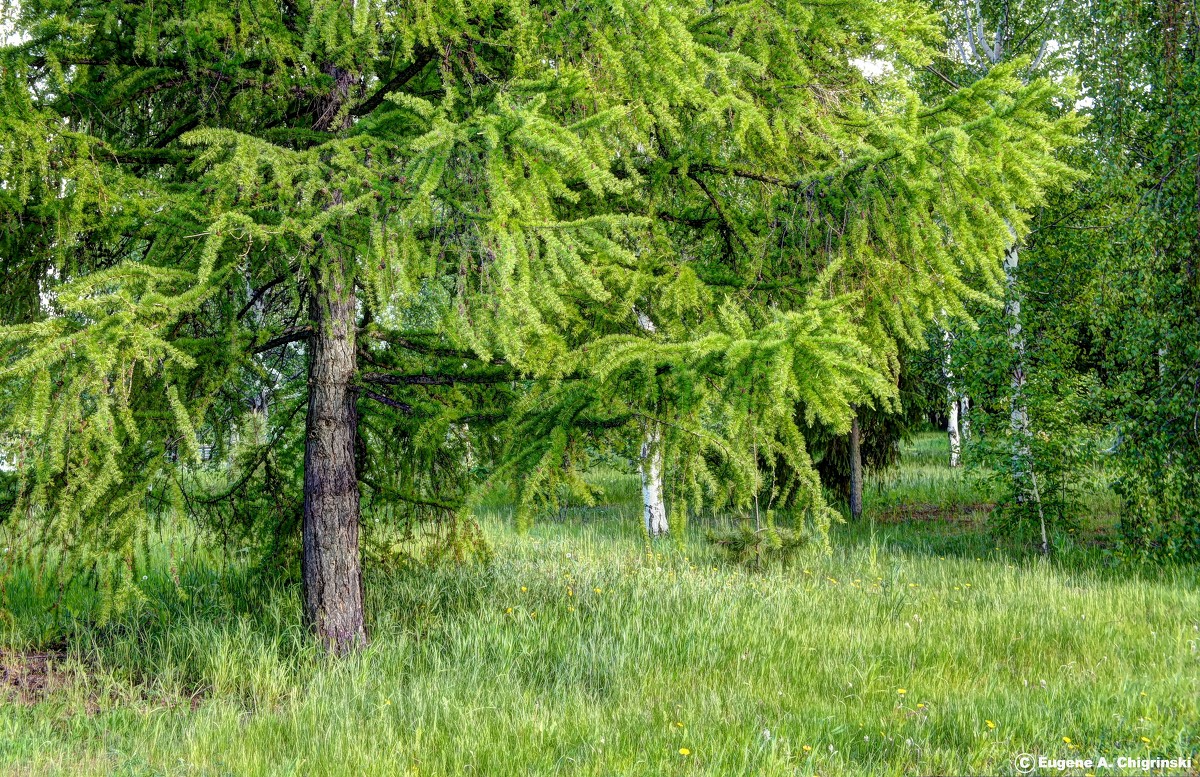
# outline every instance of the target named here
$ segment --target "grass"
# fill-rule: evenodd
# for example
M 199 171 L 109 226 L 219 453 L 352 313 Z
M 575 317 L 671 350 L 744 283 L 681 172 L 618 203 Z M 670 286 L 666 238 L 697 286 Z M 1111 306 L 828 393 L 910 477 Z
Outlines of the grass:
M 497 553 L 491 566 L 371 572 L 368 587 L 374 643 L 362 654 L 338 663 L 323 659 L 300 630 L 297 591 L 255 588 L 237 567 L 219 569 L 200 558 L 179 560 L 182 599 L 164 569 L 146 579 L 147 600 L 137 615 L 105 628 L 46 620 L 47 592 L 17 569 L 5 588 L 0 695 L 0 772 L 7 774 L 338 775 L 578 774 L 583 775 L 793 775 L 1014 774 L 1014 755 L 1187 757 L 1200 751 L 1200 592 L 1195 567 L 1128 568 L 1085 548 L 1049 563 L 996 544 L 976 521 L 962 521 L 957 508 L 984 502 L 969 482 L 938 464 L 932 436 L 911 449 L 900 473 L 882 476 L 867 495 L 873 524 L 838 527 L 832 555 L 802 557 L 792 566 L 753 571 L 727 564 L 692 526 L 689 536 L 647 547 L 632 507 L 566 513 L 518 538 L 498 510 L 483 517 Z M 65 628 L 71 638 L 33 687 L 18 680 L 36 650 L 51 649 Z M 927 503 L 948 509 L 904 519 Z

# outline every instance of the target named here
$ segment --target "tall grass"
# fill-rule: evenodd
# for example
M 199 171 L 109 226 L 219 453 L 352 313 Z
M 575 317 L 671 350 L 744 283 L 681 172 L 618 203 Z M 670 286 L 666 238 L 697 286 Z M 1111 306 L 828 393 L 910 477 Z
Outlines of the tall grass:
M 794 566 L 752 571 L 728 564 L 695 533 L 650 546 L 644 541 L 625 475 L 613 473 L 612 492 L 624 494 L 607 508 L 540 523 L 525 537 L 511 532 L 500 504 L 483 519 L 497 551 L 492 565 L 372 571 L 368 583 L 373 645 L 348 661 L 327 661 L 301 632 L 297 591 L 253 585 L 236 565 L 220 571 L 204 559 L 180 564 L 180 589 L 165 572 L 144 581 L 148 599 L 138 615 L 99 630 L 82 618 L 44 619 L 48 598 L 18 569 L 10 581 L 1 644 L 29 650 L 65 633 L 70 644 L 49 689 L 30 699 L 0 703 L 0 772 L 21 774 L 338 775 L 578 774 L 583 775 L 792 775 L 1013 774 L 1012 757 L 1023 752 L 1074 757 L 1152 754 L 1178 758 L 1200 751 L 1200 590 L 1194 568 L 1155 568 L 1149 575 L 1032 558 L 994 547 L 994 539 L 970 523 L 947 545 L 932 544 L 940 518 L 912 523 L 866 522 L 839 528 L 832 556 L 803 556 Z M 910 465 L 870 508 L 873 516 L 925 499 L 924 470 L 933 461 Z M 70 606 L 85 615 L 88 597 L 77 591 Z

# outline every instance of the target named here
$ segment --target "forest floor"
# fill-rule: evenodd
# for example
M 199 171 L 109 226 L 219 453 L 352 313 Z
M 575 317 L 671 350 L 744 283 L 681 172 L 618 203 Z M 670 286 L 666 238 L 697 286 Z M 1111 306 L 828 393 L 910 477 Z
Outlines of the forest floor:
M 907 448 L 901 466 L 871 483 L 864 522 L 834 528 L 832 555 L 811 554 L 758 571 L 726 561 L 695 524 L 681 537 L 648 545 L 639 529 L 634 478 L 613 487 L 618 503 L 603 510 L 566 510 L 520 537 L 506 525 L 503 509 L 483 517 L 495 554 L 491 565 L 421 567 L 367 577 L 373 645 L 360 655 L 336 663 L 319 656 L 301 630 L 297 590 L 254 587 L 242 571 L 175 559 L 183 597 L 171 582 L 170 563 L 148 576 L 140 613 L 102 628 L 76 623 L 66 641 L 52 592 L 39 589 L 24 569 L 5 569 L 0 577 L 0 774 L 126 775 L 967 775 L 1016 774 L 1018 753 L 1066 758 L 1190 757 L 1200 770 L 1200 576 L 1195 567 L 1130 565 L 1108 552 L 1113 501 L 1100 496 L 1078 539 L 1050 561 L 996 542 L 988 530 L 991 509 L 982 485 L 944 466 L 944 441 L 929 434 Z M 1067 769 L 1039 774 L 1149 774 L 1148 770 Z

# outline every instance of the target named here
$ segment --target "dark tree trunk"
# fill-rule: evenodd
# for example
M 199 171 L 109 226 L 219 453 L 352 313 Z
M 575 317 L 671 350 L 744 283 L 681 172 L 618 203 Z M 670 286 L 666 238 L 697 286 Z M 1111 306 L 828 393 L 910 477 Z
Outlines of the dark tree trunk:
M 853 418 L 849 441 L 850 475 L 850 492 L 849 499 L 851 515 L 853 519 L 861 518 L 863 507 L 863 472 L 861 452 L 861 434 L 858 419 Z
M 356 367 L 355 337 L 356 301 L 353 283 L 341 258 L 328 263 L 325 276 L 314 279 L 312 311 L 314 330 L 310 343 L 309 400 L 306 427 L 302 571 L 305 620 L 329 651 L 341 655 L 366 645 L 359 550 L 359 496 L 355 456 L 357 423 L 356 398 L 352 382 Z

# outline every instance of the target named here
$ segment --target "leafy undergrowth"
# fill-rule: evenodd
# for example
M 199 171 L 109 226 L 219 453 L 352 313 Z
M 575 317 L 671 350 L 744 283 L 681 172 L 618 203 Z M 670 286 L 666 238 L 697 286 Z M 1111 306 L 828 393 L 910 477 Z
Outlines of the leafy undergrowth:
M 1086 544 L 1049 560 L 1000 544 L 972 522 L 934 520 L 838 526 L 830 556 L 802 552 L 791 564 L 752 570 L 726 562 L 695 524 L 686 536 L 647 546 L 633 514 L 594 512 L 538 525 L 524 538 L 511 532 L 499 513 L 484 517 L 497 554 L 491 566 L 412 568 L 402 574 L 373 571 L 368 581 L 373 643 L 363 654 L 338 663 L 323 659 L 300 630 L 297 590 L 253 586 L 239 569 L 179 559 L 179 589 L 165 570 L 144 580 L 146 600 L 138 614 L 102 628 L 87 624 L 87 597 L 75 593 L 50 613 L 53 597 L 17 570 L 6 583 L 4 607 L 13 615 L 0 626 L 6 667 L 45 653 L 52 680 L 18 702 L 0 700 L 0 772 L 24 774 L 337 775 L 573 774 L 590 775 L 791 775 L 1014 774 L 1013 758 L 1020 752 L 1064 757 L 1187 756 L 1200 751 L 1200 594 L 1195 567 L 1126 567 Z M 887 506 L 876 499 L 869 508 L 878 518 Z

